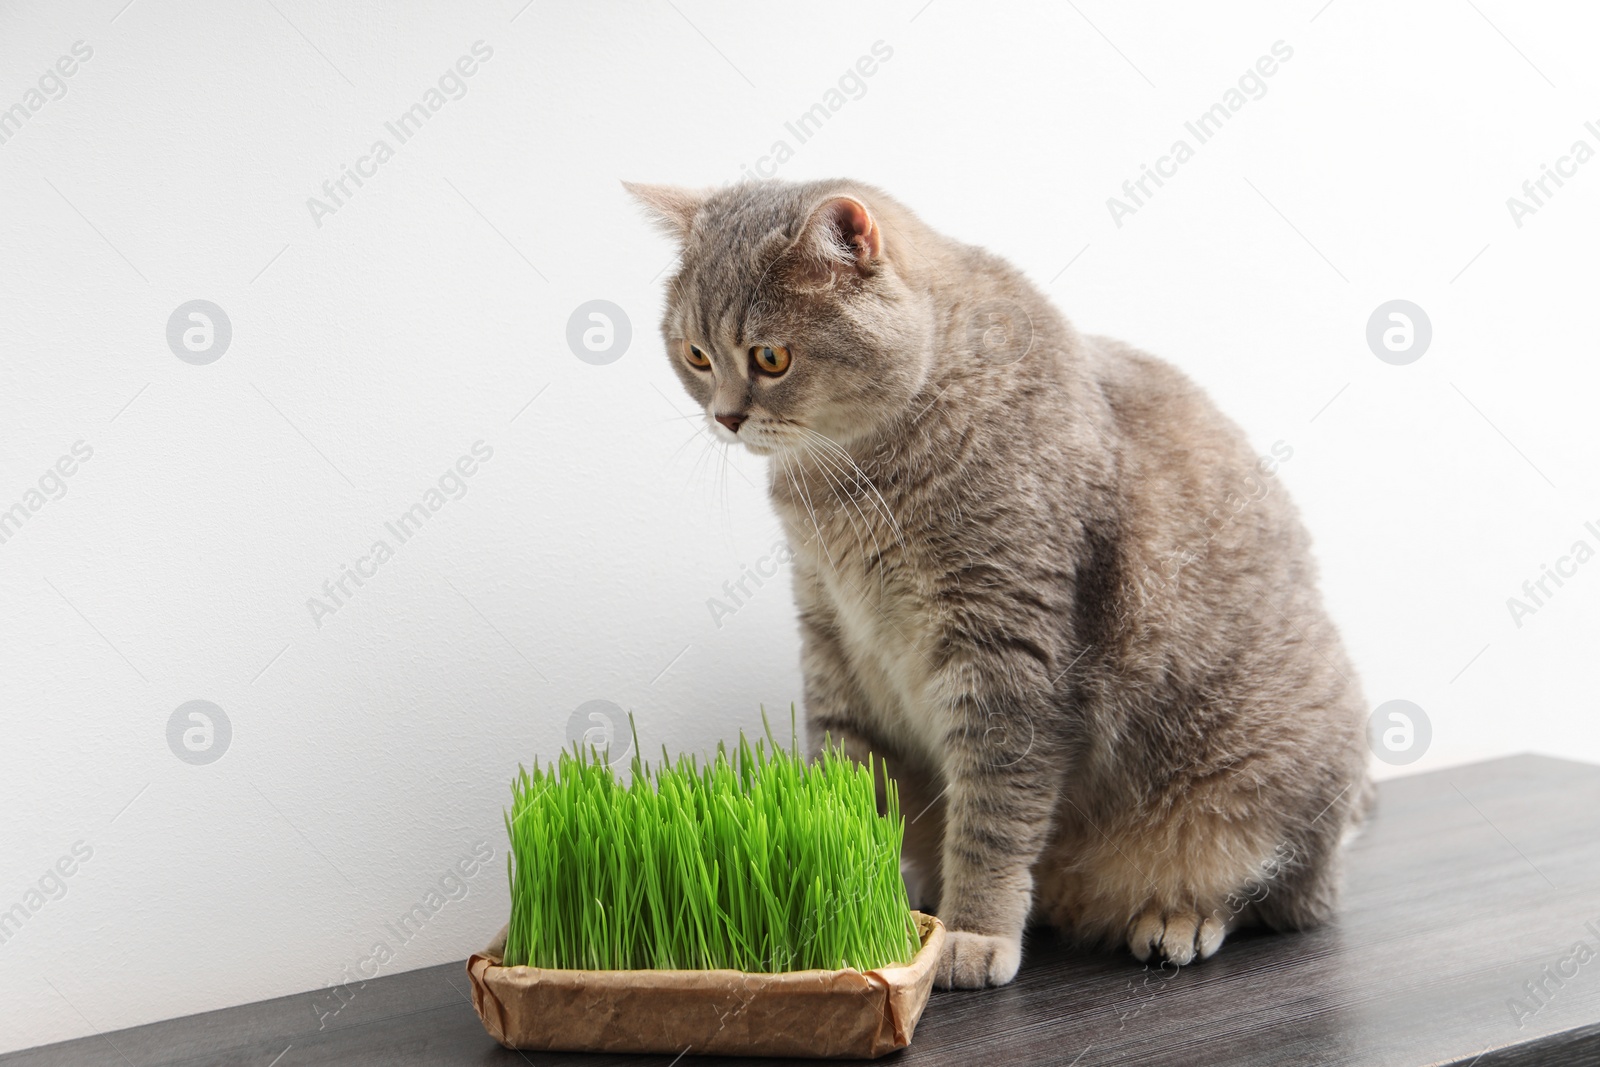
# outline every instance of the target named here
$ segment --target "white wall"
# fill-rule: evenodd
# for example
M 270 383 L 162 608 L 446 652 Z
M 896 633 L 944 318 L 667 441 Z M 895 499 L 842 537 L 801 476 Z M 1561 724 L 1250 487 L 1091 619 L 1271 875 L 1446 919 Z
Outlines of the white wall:
M 785 583 L 769 585 L 718 627 L 706 602 L 778 537 L 756 458 L 708 454 L 661 353 L 655 325 L 670 248 L 645 225 L 617 180 L 721 183 L 788 141 L 784 178 L 854 175 L 889 188 L 937 226 L 1013 258 L 1086 330 L 1123 335 L 1182 365 L 1267 447 L 1290 443 L 1282 478 L 1314 528 L 1330 599 L 1374 702 L 1405 698 L 1426 709 L 1434 738 L 1414 771 L 1524 750 L 1600 759 L 1589 681 L 1600 563 L 1587 565 L 1519 628 L 1505 602 L 1600 520 L 1592 422 L 1599 162 L 1588 163 L 1519 228 L 1505 201 L 1580 138 L 1600 149 L 1600 94 L 1590 50 L 1600 18 L 1583 4 L 1505 2 L 1162 4 L 829 3 L 768 12 L 719 0 L 603 4 L 333 5 L 294 0 L 101 0 L 0 10 L 0 108 L 15 104 L 79 40 L 93 53 L 0 149 L 0 510 L 19 502 L 77 441 L 93 453 L 0 549 L 1 906 L 41 904 L 0 947 L 0 1051 L 321 986 L 390 942 L 386 973 L 464 957 L 505 918 L 501 811 L 515 764 L 564 745 L 569 714 L 591 699 L 634 710 L 646 746 L 702 749 L 798 699 L 796 640 Z M 1105 202 L 1168 146 L 1280 39 L 1294 55 L 1139 211 L 1115 224 Z M 1363 337 L 1372 310 L 1394 297 L 1417 302 L 1432 320 L 1432 347 L 1410 366 L 1381 363 Z M 608 366 L 580 362 L 564 340 L 570 314 L 591 299 L 614 301 L 633 323 L 630 348 Z M 180 361 L 165 339 L 169 315 L 194 298 L 225 309 L 233 339 L 208 366 Z M 168 719 L 197 698 L 222 707 L 233 731 L 222 759 L 190 765 L 168 746 Z M 480 440 L 494 453 L 408 544 L 384 529 Z M 407 144 L 384 129 L 479 40 L 493 53 Z M 495 857 L 404 946 L 386 929 L 482 842 Z M 893 54 L 806 144 L 784 129 L 881 40 Z M 395 553 L 319 627 L 306 602 L 382 537 Z M 382 137 L 395 151 L 336 212 L 314 220 L 306 203 Z M 28 896 L 64 856 L 64 897 Z

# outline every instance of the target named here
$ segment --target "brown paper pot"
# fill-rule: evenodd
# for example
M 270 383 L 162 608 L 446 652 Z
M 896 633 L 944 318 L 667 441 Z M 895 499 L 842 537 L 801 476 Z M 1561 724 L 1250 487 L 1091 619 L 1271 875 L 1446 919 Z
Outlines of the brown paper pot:
M 945 937 L 944 927 L 936 917 L 913 911 L 923 946 L 908 964 L 864 972 L 851 969 L 758 974 L 727 970 L 624 970 L 594 971 L 500 966 L 504 931 L 483 951 L 467 962 L 473 1004 L 490 1035 L 507 1048 L 567 1051 L 716 1054 L 848 1058 L 875 1058 L 908 1045 L 929 996 Z

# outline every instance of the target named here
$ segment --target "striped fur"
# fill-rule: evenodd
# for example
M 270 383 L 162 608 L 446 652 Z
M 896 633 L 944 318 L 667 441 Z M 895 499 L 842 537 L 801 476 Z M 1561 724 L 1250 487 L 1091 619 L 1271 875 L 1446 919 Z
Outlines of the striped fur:
M 1260 460 L 1237 427 L 1172 366 L 1111 339 L 1080 335 L 1020 273 L 988 252 L 941 237 L 882 191 L 850 181 L 750 183 L 710 192 L 629 186 L 684 247 L 661 327 L 675 369 L 718 437 L 770 457 L 770 494 L 793 548 L 809 738 L 814 748 L 825 734 L 887 759 L 907 819 L 907 882 L 952 931 L 937 981 L 963 987 L 1004 984 L 1016 974 L 1026 925 L 1048 922 L 1073 936 L 1183 963 L 1216 952 L 1228 930 L 1249 922 L 1287 930 L 1326 920 L 1337 903 L 1339 840 L 1369 806 L 1361 690 L 1319 596 L 1307 532 L 1269 468 L 1288 448 Z M 750 346 L 782 344 L 793 354 L 789 371 L 773 379 L 750 367 Z M 713 365 L 697 370 L 680 355 L 691 342 Z M 715 414 L 746 416 L 736 434 L 711 420 Z

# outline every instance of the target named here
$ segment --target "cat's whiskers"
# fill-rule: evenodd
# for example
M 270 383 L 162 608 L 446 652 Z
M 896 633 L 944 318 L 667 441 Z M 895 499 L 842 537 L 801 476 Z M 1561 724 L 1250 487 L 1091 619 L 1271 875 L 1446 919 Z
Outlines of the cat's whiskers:
M 676 459 L 681 452 L 690 444 L 694 443 L 696 439 L 700 439 L 704 442 L 709 443 L 709 437 L 702 431 L 697 428 L 695 433 L 686 438 L 668 457 L 669 462 Z
M 732 465 L 729 445 L 722 443 L 721 448 L 722 465 L 719 480 L 719 491 L 725 531 L 729 548 L 735 548 L 737 541 L 734 533 L 731 515 L 732 511 L 729 500 L 728 491 L 728 473 Z
M 779 469 L 790 488 L 791 498 L 795 500 L 800 500 L 800 494 L 795 478 L 791 457 L 788 453 L 780 452 L 777 457 L 779 461 Z M 815 535 L 820 542 L 821 537 L 820 531 L 816 531 Z
M 850 510 L 851 502 L 847 494 L 841 493 L 840 488 L 834 481 L 829 467 L 819 464 L 814 469 L 821 476 L 828 493 L 839 506 L 836 510 L 837 514 L 843 516 L 856 542 L 855 548 L 860 555 L 865 556 L 865 541 L 862 535 L 864 524 L 867 535 L 871 535 L 871 525 L 866 520 L 864 514 L 860 525 Z M 815 458 L 822 458 L 814 453 Z M 855 512 L 860 513 L 858 507 Z
M 828 547 L 828 539 L 824 533 L 806 487 L 803 472 L 796 478 L 797 471 L 789 469 L 790 482 L 810 517 L 820 547 L 835 575 L 842 578 L 842 574 Z
M 829 493 L 840 506 L 838 510 L 849 524 L 860 552 L 865 557 L 866 549 L 862 528 L 873 539 L 875 552 L 881 559 L 882 548 L 876 537 L 875 526 L 843 483 L 843 478 L 850 473 L 816 446 L 816 442 L 807 438 L 813 432 L 797 422 L 768 416 L 760 424 L 771 438 L 763 443 L 781 460 L 791 488 L 807 509 L 814 529 L 826 552 L 827 538 L 822 528 L 822 519 L 810 494 L 804 468 L 799 461 L 802 455 L 811 459 L 810 469 L 822 477 Z M 825 446 L 838 447 L 823 435 L 816 435 Z M 842 576 L 835 560 L 829 556 L 835 574 Z M 836 484 L 832 475 L 833 470 L 839 471 L 842 479 Z M 852 507 L 860 518 L 860 526 L 850 512 Z
M 698 439 L 702 446 L 687 477 L 683 479 L 683 490 L 686 494 L 701 473 L 701 467 L 706 466 L 706 461 L 716 455 L 718 442 L 704 430 L 696 428 L 692 437 L 688 438 L 671 455 L 675 457 Z M 718 479 L 714 477 L 707 488 L 712 506 L 722 506 L 726 537 L 733 543 L 733 524 L 726 500 L 726 491 L 723 487 L 722 499 L 718 499 Z M 725 475 L 728 458 L 723 450 L 723 475 Z
M 804 473 L 796 464 L 791 470 L 791 480 L 811 521 L 820 548 L 836 576 L 841 574 L 838 564 L 829 548 L 829 541 L 810 495 L 809 486 Z
M 876 510 L 881 512 L 902 551 L 906 549 L 903 530 L 886 501 L 872 480 L 843 446 L 819 431 L 794 423 L 796 429 L 810 441 L 821 444 L 829 453 L 848 466 L 853 473 L 853 479 L 871 494 L 870 501 Z
M 669 454 L 668 459 L 669 463 L 676 459 L 688 445 L 693 444 L 696 436 L 691 436 L 687 438 Z
M 711 441 L 702 434 L 697 434 L 689 438 L 679 450 L 698 439 L 702 444 L 702 451 L 698 453 L 685 484 L 686 489 L 699 473 L 699 469 L 711 451 Z
M 860 535 L 863 527 L 873 542 L 875 569 L 879 572 L 880 584 L 880 600 L 885 594 L 882 560 L 883 550 L 876 533 L 875 524 L 866 515 L 854 497 L 842 483 L 842 479 L 848 472 L 826 453 L 811 446 L 806 450 L 817 462 L 816 469 L 822 476 L 829 491 L 842 506 L 841 513 L 846 517 L 856 538 L 858 550 L 862 556 L 866 556 L 865 539 Z M 836 485 L 831 472 L 837 470 L 841 475 L 841 483 Z M 856 514 L 860 516 L 860 527 L 850 512 L 849 508 L 854 508 Z

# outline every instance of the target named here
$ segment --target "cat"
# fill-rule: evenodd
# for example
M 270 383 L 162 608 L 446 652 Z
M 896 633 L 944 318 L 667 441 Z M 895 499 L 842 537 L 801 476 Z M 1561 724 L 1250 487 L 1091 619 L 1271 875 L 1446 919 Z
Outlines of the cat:
M 661 326 L 671 364 L 717 439 L 769 458 L 769 494 L 791 544 L 809 752 L 831 737 L 857 759 L 886 759 L 905 821 L 904 870 L 913 905 L 938 914 L 949 931 L 935 979 L 939 988 L 1003 986 L 1017 975 L 1026 927 L 1050 924 L 1073 938 L 1180 965 L 1215 954 L 1230 931 L 1250 924 L 1281 930 L 1315 926 L 1336 909 L 1342 844 L 1371 806 L 1361 687 L 1319 596 L 1307 532 L 1271 470 L 1285 454 L 1257 458 L 1240 429 L 1177 369 L 1122 342 L 1080 334 L 1019 271 L 989 252 L 939 235 L 882 190 L 850 180 L 744 182 L 714 191 L 624 183 L 681 250 Z

